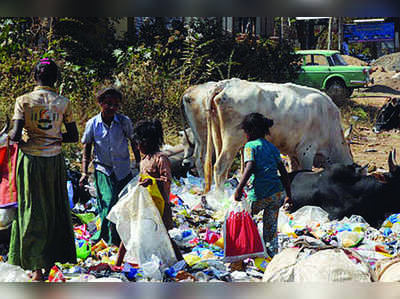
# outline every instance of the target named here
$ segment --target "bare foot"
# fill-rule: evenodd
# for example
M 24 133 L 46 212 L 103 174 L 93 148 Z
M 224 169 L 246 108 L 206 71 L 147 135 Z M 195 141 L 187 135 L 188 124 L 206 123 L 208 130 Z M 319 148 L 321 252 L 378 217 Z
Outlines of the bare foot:
M 32 273 L 32 281 L 44 281 L 44 277 L 41 269 L 37 270 L 34 270 Z

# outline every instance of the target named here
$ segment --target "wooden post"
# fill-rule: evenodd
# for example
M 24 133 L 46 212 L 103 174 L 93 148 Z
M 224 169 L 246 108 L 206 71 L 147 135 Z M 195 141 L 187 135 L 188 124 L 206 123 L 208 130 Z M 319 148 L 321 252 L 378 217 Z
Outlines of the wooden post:
M 343 22 L 342 17 L 339 17 L 338 20 L 338 50 L 341 51 L 342 49 L 343 30 Z
M 331 40 L 332 24 L 332 17 L 329 18 L 328 33 L 328 50 L 330 50 L 331 46 Z

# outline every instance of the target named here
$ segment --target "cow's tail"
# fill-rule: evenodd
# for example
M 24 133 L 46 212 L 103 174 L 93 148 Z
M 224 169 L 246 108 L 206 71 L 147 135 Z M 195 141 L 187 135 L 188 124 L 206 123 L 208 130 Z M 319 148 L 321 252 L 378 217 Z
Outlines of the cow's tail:
M 213 133 L 212 131 L 213 127 L 212 123 L 213 119 L 213 114 L 216 109 L 214 99 L 217 94 L 221 91 L 221 88 L 216 88 L 208 99 L 207 106 L 206 114 L 207 126 L 207 137 L 206 154 L 204 168 L 205 183 L 204 194 L 210 191 L 212 183 L 213 172 L 212 165 L 213 143 Z
M 182 126 L 184 134 L 185 137 L 187 142 L 190 147 L 194 147 L 194 145 L 190 140 L 187 134 L 185 126 L 185 122 L 189 124 L 189 126 L 190 126 L 189 122 L 187 118 L 186 113 L 184 109 L 184 95 L 182 98 L 182 102 L 180 107 L 181 121 Z

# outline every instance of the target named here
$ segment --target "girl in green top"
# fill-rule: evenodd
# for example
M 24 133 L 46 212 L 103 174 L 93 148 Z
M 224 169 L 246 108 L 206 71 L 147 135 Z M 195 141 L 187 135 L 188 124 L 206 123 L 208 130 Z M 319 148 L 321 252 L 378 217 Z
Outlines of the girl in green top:
M 279 150 L 271 143 L 266 140 L 265 136 L 270 134 L 269 129 L 273 125 L 273 121 L 258 113 L 247 114 L 241 124 L 241 129 L 243 129 L 246 135 L 247 141 L 244 148 L 244 155 L 245 169 L 242 177 L 234 196 L 236 201 L 241 201 L 244 187 L 252 176 L 252 185 L 247 198 L 251 204 L 251 212 L 254 216 L 263 210 L 263 238 L 269 248 L 269 254 L 273 255 L 277 253 L 277 220 L 279 209 L 283 201 L 288 208 L 292 205 L 290 185 L 287 171 L 281 159 Z M 286 199 L 283 190 L 284 188 L 286 192 Z M 278 176 L 278 170 L 281 175 L 281 177 Z

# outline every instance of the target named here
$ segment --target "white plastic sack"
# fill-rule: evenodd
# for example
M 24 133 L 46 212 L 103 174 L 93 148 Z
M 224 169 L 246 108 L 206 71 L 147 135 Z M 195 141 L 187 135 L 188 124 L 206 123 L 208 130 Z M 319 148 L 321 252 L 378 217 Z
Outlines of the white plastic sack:
M 378 279 L 381 282 L 400 282 L 400 257 L 395 257 L 397 258 L 383 259 L 377 262 L 375 269 Z
M 304 206 L 292 214 L 293 218 L 293 226 L 297 226 L 306 227 L 306 226 L 311 227 L 317 224 L 322 224 L 328 222 L 329 222 L 328 213 L 321 208 L 316 206 Z
M 161 261 L 163 267 L 169 267 L 177 262 L 175 254 L 170 240 L 160 215 L 147 189 L 139 185 L 133 186 L 130 183 L 125 193 L 111 210 L 106 218 L 115 223 L 117 231 L 127 250 L 125 258 L 128 261 L 136 262 L 142 265 L 153 260 L 152 255 L 157 256 Z
M 20 267 L 18 266 L 6 263 L 0 263 L 0 282 L 29 282 L 29 278 L 28 277 L 27 272 Z
M 298 248 L 287 248 L 273 258 L 267 267 L 263 277 L 263 282 L 322 282 L 345 281 L 353 281 L 368 282 L 375 281 L 375 277 L 369 265 L 364 262 L 357 263 L 353 261 L 345 254 L 343 250 L 338 248 L 332 249 L 325 249 L 314 252 L 312 249 L 306 249 L 302 251 Z

